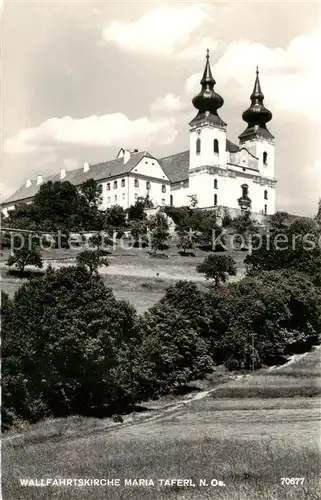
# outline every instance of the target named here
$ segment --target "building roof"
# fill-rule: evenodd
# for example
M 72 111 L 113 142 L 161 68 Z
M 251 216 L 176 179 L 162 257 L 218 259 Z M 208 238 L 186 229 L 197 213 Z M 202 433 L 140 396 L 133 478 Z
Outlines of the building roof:
M 142 158 L 146 157 L 155 158 L 147 151 L 138 152 L 132 153 L 129 160 L 125 163 L 123 157 L 116 158 L 102 163 L 91 165 L 86 173 L 83 167 L 73 170 L 67 171 L 63 181 L 68 181 L 77 186 L 90 179 L 98 181 L 111 177 L 123 175 L 128 173 L 140 162 Z M 41 185 L 49 181 L 60 181 L 60 172 L 43 178 L 42 183 L 36 186 L 36 180 L 32 182 L 31 186 L 27 187 L 25 183 L 2 204 L 3 205 L 11 204 L 15 202 L 34 197 L 39 190 Z
M 116 158 L 108 161 L 92 165 L 90 165 L 89 170 L 85 173 L 83 167 L 73 170 L 67 171 L 63 181 L 68 181 L 77 186 L 90 179 L 94 179 L 95 181 L 99 181 L 113 177 L 128 174 L 144 157 L 155 158 L 149 151 L 132 152 L 130 158 L 125 164 L 123 157 Z M 189 151 L 185 151 L 162 158 L 158 160 L 161 166 L 171 183 L 180 182 L 188 179 L 189 161 Z M 47 176 L 43 178 L 41 184 L 37 185 L 35 180 L 28 188 L 25 183 L 7 199 L 1 205 L 9 205 L 22 200 L 33 198 L 39 190 L 41 185 L 49 181 L 60 181 L 60 173 Z M 227 139 L 226 144 L 227 151 L 232 153 L 239 151 L 239 147 Z
M 183 152 L 174 154 L 163 158 L 159 160 L 161 166 L 163 170 L 169 179 L 171 183 L 180 182 L 188 179 L 189 161 L 189 151 L 185 151 Z

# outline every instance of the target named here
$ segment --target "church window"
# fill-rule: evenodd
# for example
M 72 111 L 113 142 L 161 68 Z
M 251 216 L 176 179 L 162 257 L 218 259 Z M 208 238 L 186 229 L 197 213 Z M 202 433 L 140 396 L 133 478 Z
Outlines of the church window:
M 219 151 L 219 143 L 217 139 L 214 139 L 214 153 L 217 153 L 218 155 Z
M 113 188 L 116 189 L 117 189 L 117 181 L 114 181 Z
M 125 179 L 122 179 L 121 182 L 121 187 L 125 187 Z
M 162 193 L 166 193 L 166 185 L 162 185 Z
M 217 194 L 214 194 L 214 206 L 216 206 L 218 201 L 218 199 Z
M 214 189 L 218 189 L 218 180 L 216 179 L 214 179 Z
M 200 154 L 201 150 L 201 139 L 198 137 L 196 141 L 196 154 Z
M 107 191 L 111 190 L 110 189 L 110 183 L 107 183 Z
M 134 181 L 134 185 L 135 187 L 139 187 L 139 183 L 138 179 L 135 179 Z
M 266 190 L 264 190 L 264 199 L 267 200 L 268 198 L 268 191 Z
M 263 152 L 263 164 L 266 165 L 267 165 L 267 152 Z

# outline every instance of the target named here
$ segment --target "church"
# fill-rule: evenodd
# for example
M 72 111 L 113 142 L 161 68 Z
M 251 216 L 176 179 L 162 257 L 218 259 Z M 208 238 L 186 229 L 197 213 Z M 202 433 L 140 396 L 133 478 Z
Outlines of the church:
M 272 114 L 263 104 L 264 100 L 257 67 L 253 91 L 250 97 L 251 103 L 242 116 L 246 128 L 239 134 L 239 143 L 235 144 L 227 138 L 227 124 L 219 117 L 218 110 L 224 105 L 224 99 L 213 89 L 216 83 L 212 75 L 209 54 L 207 50 L 205 67 L 201 81 L 201 91 L 191 100 L 198 113 L 190 122 L 189 150 L 178 153 L 162 158 L 158 158 L 148 151 L 131 151 L 121 148 L 115 158 L 101 163 L 91 165 L 86 161 L 81 168 L 68 171 L 62 167 L 59 173 L 44 177 L 39 174 L 35 180 L 29 179 L 1 205 L 5 215 L 19 203 L 30 203 L 42 184 L 49 181 L 68 181 L 79 187 L 88 179 L 93 179 L 101 186 L 102 194 L 101 210 L 118 204 L 126 209 L 141 197 L 148 197 L 156 207 L 169 205 L 178 206 L 189 205 L 192 197 L 197 200 L 197 208 L 214 209 L 219 213 L 227 210 L 233 215 L 248 210 L 259 216 L 275 214 L 275 203 L 276 183 L 274 167 L 274 137 L 265 125 L 272 119 Z

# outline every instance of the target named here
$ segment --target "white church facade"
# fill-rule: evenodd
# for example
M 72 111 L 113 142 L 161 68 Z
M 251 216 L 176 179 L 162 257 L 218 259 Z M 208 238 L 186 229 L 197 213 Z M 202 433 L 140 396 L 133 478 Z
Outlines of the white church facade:
M 90 165 L 86 163 L 80 168 L 68 171 L 63 168 L 57 174 L 45 177 L 38 175 L 36 180 L 29 179 L 11 196 L 1 205 L 5 215 L 18 204 L 31 202 L 42 184 L 49 181 L 68 181 L 77 186 L 89 179 L 94 179 L 102 188 L 102 210 L 117 204 L 128 209 L 138 198 L 148 196 L 155 206 L 173 205 L 178 206 L 189 205 L 191 196 L 197 197 L 197 208 L 238 211 L 249 210 L 254 214 L 272 215 L 275 211 L 275 199 L 276 185 L 274 161 L 274 138 L 265 125 L 271 120 L 272 114 L 263 104 L 264 99 L 257 69 L 250 107 L 241 115 L 247 126 L 239 136 L 239 141 L 236 145 L 227 138 L 227 124 L 220 118 L 218 111 L 224 104 L 223 98 L 214 91 L 215 80 L 212 75 L 208 53 L 201 83 L 201 92 L 192 100 L 197 113 L 190 123 L 189 150 L 162 158 L 157 158 L 148 151 L 129 151 L 121 148 L 115 159 L 97 164 Z

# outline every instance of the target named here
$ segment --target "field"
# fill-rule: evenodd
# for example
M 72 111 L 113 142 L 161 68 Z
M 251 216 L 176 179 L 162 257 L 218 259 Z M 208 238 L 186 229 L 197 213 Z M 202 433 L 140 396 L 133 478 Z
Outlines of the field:
M 167 250 L 168 259 L 152 258 L 144 249 L 119 249 L 108 256 L 109 266 L 100 268 L 100 273 L 107 285 L 112 288 L 117 299 L 128 300 L 140 314 L 155 304 L 163 295 L 165 290 L 179 280 L 191 280 L 205 287 L 205 278 L 196 272 L 196 267 L 209 253 L 199 250 L 195 250 L 195 257 L 184 256 L 178 255 L 176 248 Z M 73 264 L 78 250 L 51 250 L 43 252 L 44 268 L 50 263 L 54 268 Z M 5 263 L 9 253 L 4 250 L 0 260 L 1 282 L 1 288 L 12 296 L 24 280 L 18 279 L 8 275 Z M 243 261 L 245 256 L 244 252 L 234 252 L 233 257 L 237 263 L 238 271 L 237 280 L 244 275 L 244 266 Z
M 316 387 L 319 395 L 320 353 L 318 349 L 305 355 L 296 356 L 285 366 L 258 371 L 253 374 L 237 375 L 234 379 L 207 390 L 196 391 L 172 400 L 149 402 L 145 411 L 124 416 L 124 423 L 115 423 L 107 419 L 86 419 L 82 417 L 46 421 L 11 432 L 3 439 L 3 498 L 10 500 L 59 499 L 81 500 L 87 498 L 98 499 L 155 499 L 282 500 L 319 499 L 320 447 L 320 397 L 310 395 L 307 387 Z M 99 478 L 120 479 L 120 486 L 101 486 L 31 487 L 19 485 L 19 478 Z M 161 486 L 157 479 L 191 479 L 196 486 Z M 124 479 L 153 479 L 154 486 L 124 486 Z M 301 478 L 298 485 L 282 484 L 282 478 Z M 296 392 L 282 398 L 284 388 L 296 386 Z M 222 482 L 221 486 L 211 486 L 212 478 Z M 230 395 L 236 386 L 240 390 L 237 397 Z M 260 398 L 250 393 L 260 387 Z M 208 486 L 199 486 L 200 479 L 207 480 Z M 270 387 L 275 387 L 274 394 L 270 394 Z

